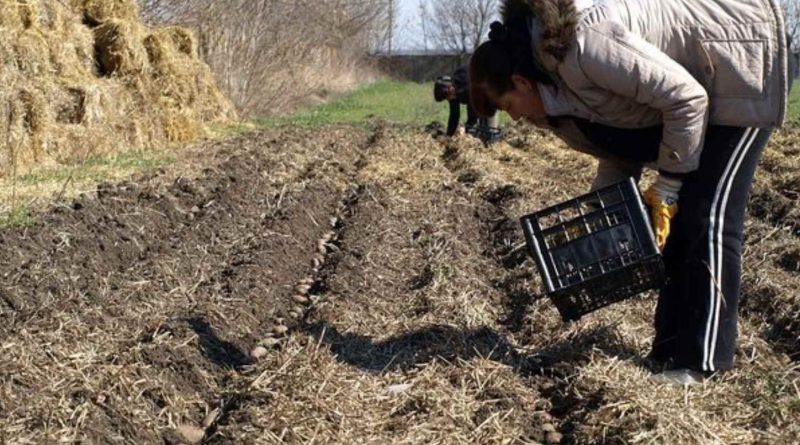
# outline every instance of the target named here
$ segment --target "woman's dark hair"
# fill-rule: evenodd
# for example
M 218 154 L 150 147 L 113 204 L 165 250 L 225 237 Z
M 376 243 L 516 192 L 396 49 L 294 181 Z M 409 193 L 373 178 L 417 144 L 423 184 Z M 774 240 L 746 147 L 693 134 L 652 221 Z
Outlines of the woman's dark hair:
M 471 58 L 470 67 L 470 99 L 473 107 L 480 116 L 493 116 L 497 110 L 497 105 L 489 96 L 498 97 L 513 89 L 512 75 L 516 74 L 527 78 L 534 82 L 548 84 L 554 84 L 552 78 L 535 58 L 531 42 L 531 34 L 525 19 L 516 18 L 505 24 L 495 22 L 490 25 L 489 40 L 479 46 Z
M 440 102 L 444 101 L 447 97 L 449 89 L 454 85 L 450 77 L 438 77 L 434 84 L 434 98 L 436 102 Z

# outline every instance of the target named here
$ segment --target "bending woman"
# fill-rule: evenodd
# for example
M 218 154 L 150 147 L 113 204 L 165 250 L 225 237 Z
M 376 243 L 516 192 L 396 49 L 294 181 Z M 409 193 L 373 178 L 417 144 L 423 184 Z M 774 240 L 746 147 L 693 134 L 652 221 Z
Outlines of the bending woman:
M 512 117 L 552 130 L 574 148 L 595 155 L 600 161 L 594 189 L 631 176 L 638 177 L 645 165 L 658 170 L 657 182 L 643 194 L 652 211 L 654 230 L 666 264 L 668 280 L 659 297 L 655 322 L 656 333 L 650 357 L 664 366 L 660 379 L 680 384 L 698 383 L 715 372 L 729 370 L 734 366 L 745 210 L 756 166 L 773 129 L 783 124 L 788 86 L 786 41 L 783 18 L 775 0 L 505 0 L 501 9 L 504 23 L 494 22 L 489 39 L 473 55 L 470 68 L 471 101 L 479 114 L 489 116 L 502 109 Z

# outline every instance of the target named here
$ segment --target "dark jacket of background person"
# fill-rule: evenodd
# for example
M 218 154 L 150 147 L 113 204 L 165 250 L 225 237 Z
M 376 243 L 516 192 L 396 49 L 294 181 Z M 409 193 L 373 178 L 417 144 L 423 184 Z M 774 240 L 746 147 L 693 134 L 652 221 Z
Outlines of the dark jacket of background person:
M 460 108 L 462 104 L 466 105 L 467 111 L 467 126 L 472 126 L 476 124 L 478 119 L 478 115 L 470 104 L 469 95 L 468 70 L 464 65 L 456 69 L 452 75 L 453 85 L 456 90 L 456 99 L 449 101 L 449 116 L 446 134 L 450 136 L 454 135 L 458 127 L 460 119 Z

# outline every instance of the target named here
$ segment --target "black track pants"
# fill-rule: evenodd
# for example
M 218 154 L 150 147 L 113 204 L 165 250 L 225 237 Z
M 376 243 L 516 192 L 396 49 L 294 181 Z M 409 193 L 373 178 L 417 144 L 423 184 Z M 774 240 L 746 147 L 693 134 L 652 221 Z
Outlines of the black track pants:
M 737 337 L 737 314 L 740 295 L 741 261 L 745 212 L 756 167 L 773 130 L 718 126 L 708 126 L 699 169 L 685 177 L 678 203 L 679 210 L 671 225 L 671 233 L 663 253 L 668 279 L 658 301 L 655 324 L 656 332 L 651 357 L 677 367 L 711 372 L 732 369 Z M 577 124 L 588 138 L 614 155 L 635 162 L 654 161 L 657 157 L 662 127 L 630 130 L 608 127 L 577 119 Z
M 737 337 L 737 315 L 740 296 L 741 260 L 745 212 L 756 167 L 773 130 L 715 126 L 709 126 L 707 133 L 699 169 L 685 178 L 678 203 L 679 210 L 671 225 L 671 233 L 664 251 L 668 281 L 659 298 L 655 319 L 656 334 L 653 347 L 653 357 L 673 361 L 673 366 L 711 372 L 732 369 Z

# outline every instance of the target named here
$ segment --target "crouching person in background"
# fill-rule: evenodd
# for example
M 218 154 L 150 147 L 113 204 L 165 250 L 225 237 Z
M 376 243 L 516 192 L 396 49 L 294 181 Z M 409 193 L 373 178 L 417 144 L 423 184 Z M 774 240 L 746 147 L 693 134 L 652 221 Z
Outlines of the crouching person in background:
M 439 77 L 434 84 L 434 101 L 441 102 L 447 100 L 449 104 L 449 117 L 446 132 L 446 136 L 453 136 L 459 128 L 461 105 L 465 105 L 467 110 L 467 119 L 465 125 L 465 132 L 481 139 L 487 145 L 498 141 L 501 137 L 501 133 L 497 125 L 497 120 L 495 116 L 489 117 L 479 117 L 470 103 L 468 74 L 467 67 L 463 66 L 456 69 L 452 76 Z

